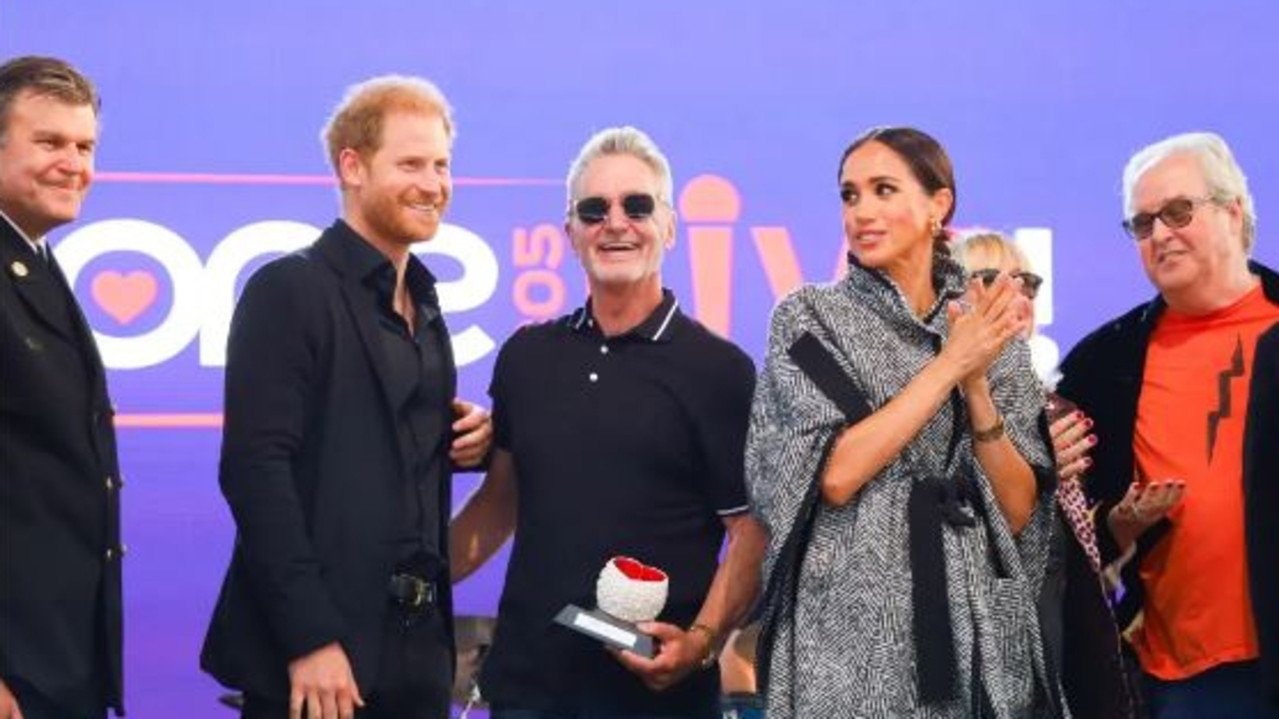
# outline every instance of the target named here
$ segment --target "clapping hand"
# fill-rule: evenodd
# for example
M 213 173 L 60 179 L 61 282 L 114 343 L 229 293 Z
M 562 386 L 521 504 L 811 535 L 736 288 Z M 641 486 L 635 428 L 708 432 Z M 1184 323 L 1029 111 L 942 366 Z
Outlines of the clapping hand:
M 1021 280 L 1002 273 L 994 282 L 987 286 L 979 279 L 972 280 L 963 298 L 948 302 L 947 315 L 950 327 L 949 337 L 941 353 L 957 367 L 962 382 L 984 378 L 987 370 L 1010 340 L 1028 330 L 1029 315 L 1024 306 L 1027 300 L 1021 292 Z

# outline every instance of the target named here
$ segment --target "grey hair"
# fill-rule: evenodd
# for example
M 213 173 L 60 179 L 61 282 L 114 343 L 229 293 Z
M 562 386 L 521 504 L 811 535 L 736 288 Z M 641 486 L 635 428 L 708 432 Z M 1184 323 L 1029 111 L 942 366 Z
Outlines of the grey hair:
M 632 126 L 606 128 L 593 135 L 583 146 L 569 168 L 567 179 L 567 199 L 570 212 L 581 176 L 591 161 L 606 155 L 630 155 L 644 162 L 654 171 L 658 180 L 658 199 L 669 205 L 672 201 L 673 191 L 673 180 L 669 162 L 653 140 L 644 132 Z
M 1197 160 L 1212 200 L 1221 204 L 1239 199 L 1243 213 L 1242 237 L 1245 253 L 1251 255 L 1256 233 L 1256 216 L 1253 199 L 1245 176 L 1224 139 L 1215 133 L 1195 132 L 1176 135 L 1147 146 L 1132 156 L 1123 171 L 1123 198 L 1125 217 L 1131 217 L 1135 212 L 1133 195 L 1137 182 L 1152 168 L 1175 155 L 1188 155 Z

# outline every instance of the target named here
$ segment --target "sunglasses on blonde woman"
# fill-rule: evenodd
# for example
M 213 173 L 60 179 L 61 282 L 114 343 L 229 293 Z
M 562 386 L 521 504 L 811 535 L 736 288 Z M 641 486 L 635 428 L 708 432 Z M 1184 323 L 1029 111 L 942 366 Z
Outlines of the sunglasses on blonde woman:
M 1021 292 L 1028 298 L 1034 301 L 1043 282 L 1043 278 L 1034 273 L 1026 271 L 1018 271 L 1009 273 L 1012 277 L 1022 280 Z M 971 278 L 980 279 L 983 284 L 988 287 L 999 277 L 1002 271 L 992 268 L 973 271 L 970 275 Z

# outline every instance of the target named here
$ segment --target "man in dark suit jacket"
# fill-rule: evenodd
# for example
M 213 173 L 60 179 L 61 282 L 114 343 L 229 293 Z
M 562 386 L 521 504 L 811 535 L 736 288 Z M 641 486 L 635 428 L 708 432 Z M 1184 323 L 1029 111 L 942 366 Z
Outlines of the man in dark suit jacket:
M 487 413 L 454 398 L 455 368 L 431 273 L 409 252 L 412 244 L 434 237 L 450 197 L 451 112 L 439 89 L 420 79 L 384 76 L 353 87 L 326 126 L 324 136 L 341 190 L 343 214 L 311 247 L 267 264 L 248 281 L 233 319 L 228 348 L 224 438 L 219 479 L 239 529 L 233 555 L 206 639 L 201 665 L 222 683 L 245 691 L 244 717 L 351 717 L 360 706 L 359 716 L 436 719 L 447 716 L 453 668 L 447 537 L 451 469 L 480 465 L 492 436 Z
M 76 218 L 93 176 L 99 101 L 92 83 L 61 59 L 22 56 L 0 65 L 0 719 L 103 717 L 109 706 L 122 713 L 121 660 L 121 586 L 118 493 L 120 487 L 111 409 L 103 367 L 91 331 L 66 280 L 50 254 L 46 233 Z

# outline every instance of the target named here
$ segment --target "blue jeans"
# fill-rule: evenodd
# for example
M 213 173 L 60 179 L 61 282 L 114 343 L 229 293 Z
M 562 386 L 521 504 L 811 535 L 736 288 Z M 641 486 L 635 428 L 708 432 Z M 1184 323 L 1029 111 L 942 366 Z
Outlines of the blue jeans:
M 1267 703 L 1261 680 L 1259 665 L 1256 661 L 1223 664 L 1184 680 L 1166 681 L 1144 674 L 1144 683 L 1151 715 L 1155 719 L 1279 719 L 1279 706 Z
M 719 719 L 714 714 L 708 715 L 670 715 L 617 713 L 608 711 L 587 710 L 577 711 L 564 711 L 513 709 L 493 709 L 490 714 L 490 719 Z
M 756 694 L 732 693 L 721 697 L 721 719 L 764 719 L 764 699 Z

